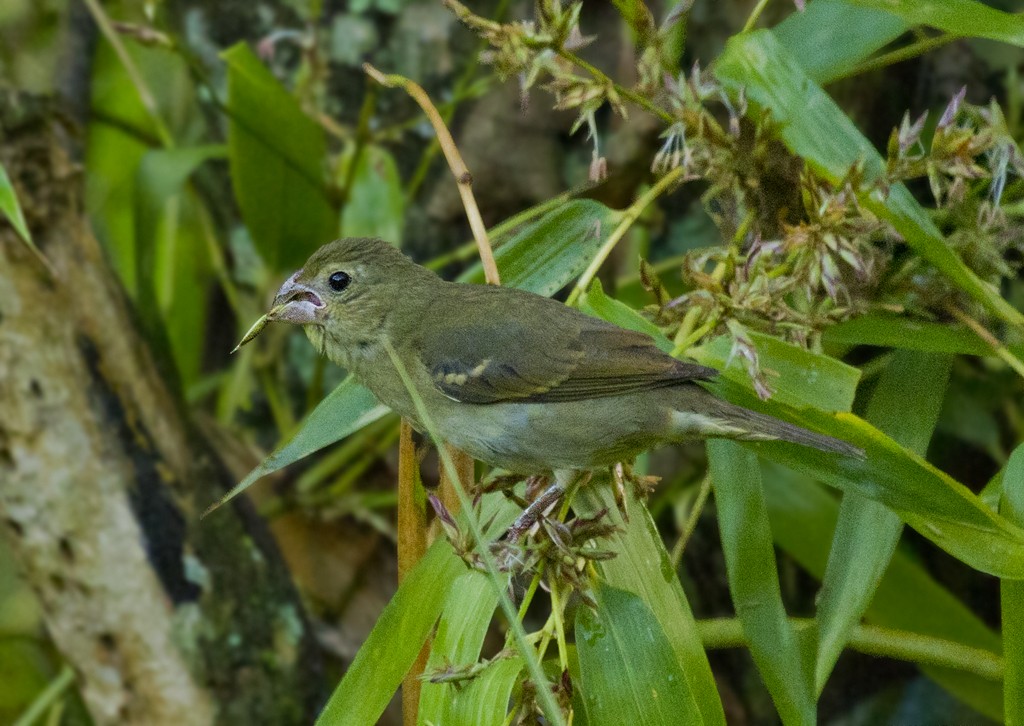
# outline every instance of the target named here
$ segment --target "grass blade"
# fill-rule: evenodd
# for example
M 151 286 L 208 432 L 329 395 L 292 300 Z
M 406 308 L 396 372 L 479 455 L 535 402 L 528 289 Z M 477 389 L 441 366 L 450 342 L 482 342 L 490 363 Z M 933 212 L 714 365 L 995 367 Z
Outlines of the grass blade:
M 885 11 L 912 25 L 925 25 L 960 36 L 985 38 L 1024 47 L 1024 15 L 1010 13 L 995 9 L 975 0 L 847 0 L 861 8 Z
M 460 574 L 465 572 L 466 565 L 454 552 L 447 541 L 439 540 L 432 545 L 425 556 L 409 574 L 382 613 L 317 720 L 318 726 L 359 726 L 375 723 L 396 691 L 403 677 L 415 660 L 439 616 L 444 602 Z
M 815 722 L 815 703 L 795 632 L 788 620 L 782 600 L 760 470 L 756 455 L 731 441 L 711 440 L 707 442 L 709 467 L 714 489 L 730 591 L 736 611 L 750 644 L 751 653 L 783 722 L 787 724 L 809 724 Z
M 1024 724 L 1024 582 L 1017 580 L 1003 580 L 1001 586 L 1002 639 L 1005 662 L 1004 689 L 1004 711 L 1005 723 L 1013 725 Z M 1003 494 L 1000 511 L 1014 522 L 1024 526 L 1024 443 L 1015 449 L 1006 468 L 1003 480 Z
M 844 495 L 818 602 L 819 633 L 815 670 L 815 692 L 820 693 L 855 625 L 859 622 L 888 566 L 902 532 L 903 524 L 897 515 L 885 506 L 854 493 Z M 904 351 L 897 353 L 882 375 L 872 396 L 866 415 L 868 420 L 908 449 L 923 456 L 938 419 L 948 381 L 951 360 L 949 356 Z
M 843 345 L 847 346 L 864 345 L 938 353 L 989 356 L 993 354 L 992 348 L 966 327 L 957 325 L 949 325 L 927 321 L 919 321 L 891 315 L 871 314 L 849 320 L 826 329 L 823 335 L 823 342 L 828 346 Z
M 919 565 L 915 557 L 898 547 L 865 615 L 867 621 L 874 624 L 952 641 L 998 654 L 1001 640 L 985 624 Z M 775 542 L 811 574 L 819 579 L 823 577 L 839 511 L 839 502 L 829 491 L 806 476 L 767 462 L 763 465 L 765 494 Z M 921 666 L 924 673 L 976 710 L 994 719 L 1002 718 L 1002 693 L 999 683 L 957 670 L 932 666 Z
M 704 724 L 725 724 L 722 704 L 713 675 L 700 639 L 694 617 L 657 528 L 646 506 L 631 493 L 627 493 L 627 508 L 630 514 L 630 523 L 623 521 L 610 487 L 591 485 L 579 491 L 573 502 L 574 509 L 582 516 L 592 516 L 603 509 L 608 511 L 607 515 L 619 529 L 607 542 L 617 555 L 614 559 L 598 562 L 596 566 L 604 582 L 613 587 L 626 590 L 638 596 L 650 609 L 667 637 Z
M 597 607 L 596 611 L 582 606 L 576 617 L 575 633 L 581 680 L 581 687 L 588 723 L 592 726 L 618 726 L 625 724 L 640 726 L 667 726 L 680 723 L 701 723 L 701 716 L 685 685 L 685 676 L 659 623 L 645 603 L 635 594 L 599 582 L 594 591 Z
M 453 691 L 451 698 L 451 719 L 447 721 L 437 721 L 436 724 L 472 724 L 476 726 L 501 726 L 506 720 L 507 707 L 514 687 L 525 667 L 520 657 L 509 657 L 493 661 L 463 689 Z

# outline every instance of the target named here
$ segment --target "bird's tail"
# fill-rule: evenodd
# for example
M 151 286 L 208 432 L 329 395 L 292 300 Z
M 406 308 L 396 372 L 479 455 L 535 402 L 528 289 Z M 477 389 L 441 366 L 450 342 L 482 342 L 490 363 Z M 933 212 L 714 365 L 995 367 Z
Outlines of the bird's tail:
M 700 403 L 697 407 L 685 406 L 690 410 L 702 411 L 701 419 L 705 417 L 711 420 L 701 426 L 703 435 L 742 440 L 780 440 L 856 458 L 865 458 L 864 450 L 836 438 L 814 432 L 771 416 L 752 411 L 719 399 L 704 389 L 693 386 L 699 391 Z M 678 423 L 685 427 L 695 414 L 680 409 L 676 414 Z

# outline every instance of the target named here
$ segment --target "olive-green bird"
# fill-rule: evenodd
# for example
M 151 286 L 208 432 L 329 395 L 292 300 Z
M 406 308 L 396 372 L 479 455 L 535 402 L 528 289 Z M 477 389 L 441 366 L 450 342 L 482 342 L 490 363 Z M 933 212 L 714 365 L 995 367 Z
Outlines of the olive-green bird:
M 353 373 L 379 400 L 423 430 L 417 408 L 387 350 L 388 341 L 417 389 L 429 419 L 444 439 L 478 459 L 518 474 L 554 472 L 559 475 L 611 465 L 663 443 L 711 437 L 753 440 L 779 439 L 849 456 L 864 454 L 847 443 L 720 400 L 698 384 L 717 375 L 714 369 L 674 359 L 657 348 L 650 337 L 589 316 L 553 300 L 511 288 L 446 282 L 382 240 L 354 238 L 335 241 L 322 247 L 280 288 L 268 319 L 301 324 L 316 350 Z

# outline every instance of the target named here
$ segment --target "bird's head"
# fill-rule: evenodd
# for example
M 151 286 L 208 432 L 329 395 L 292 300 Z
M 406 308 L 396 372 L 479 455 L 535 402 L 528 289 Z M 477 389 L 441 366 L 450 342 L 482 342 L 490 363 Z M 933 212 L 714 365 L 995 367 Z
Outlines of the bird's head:
M 279 289 L 266 322 L 279 321 L 302 325 L 307 335 L 319 351 L 344 365 L 349 363 L 352 350 L 383 342 L 391 314 L 415 302 L 422 287 L 438 279 L 434 274 L 412 262 L 393 246 L 379 239 L 347 238 L 326 244 L 314 253 Z

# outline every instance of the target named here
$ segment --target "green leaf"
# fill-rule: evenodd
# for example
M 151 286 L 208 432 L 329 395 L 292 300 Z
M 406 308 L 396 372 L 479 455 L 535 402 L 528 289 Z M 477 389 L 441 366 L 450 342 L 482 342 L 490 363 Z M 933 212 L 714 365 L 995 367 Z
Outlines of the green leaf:
M 600 280 L 595 279 L 588 290 L 578 301 L 578 308 L 583 312 L 602 319 L 624 328 L 644 333 L 651 336 L 658 347 L 665 352 L 670 352 L 675 348 L 673 344 L 655 324 L 645 318 L 637 311 L 618 300 L 607 295 L 603 290 Z
M 202 336 L 195 333 L 202 328 L 205 319 L 210 265 L 198 215 L 207 214 L 196 198 L 185 193 L 186 183 L 195 171 L 207 161 L 226 158 L 228 150 L 223 144 L 147 151 L 139 163 L 135 177 L 133 206 L 134 220 L 134 249 L 129 256 L 134 257 L 136 266 L 135 282 L 139 313 L 153 340 L 162 340 L 169 345 L 184 386 L 190 384 L 199 373 L 203 344 Z
M 581 516 L 592 516 L 603 509 L 618 530 L 606 541 L 617 557 L 596 563 L 599 574 L 608 585 L 634 593 L 646 604 L 658 622 L 674 653 L 677 664 L 685 676 L 687 686 L 705 724 L 725 724 L 725 719 L 721 699 L 688 602 L 657 528 L 646 505 L 632 493 L 627 493 L 626 505 L 631 518 L 628 523 L 624 521 L 616 503 L 610 486 L 590 486 L 580 489 L 573 501 L 573 507 Z
M 403 230 L 405 201 L 400 178 L 396 163 L 390 152 L 379 146 L 371 144 L 364 147 L 359 154 L 355 169 L 352 173 L 351 184 L 341 215 L 341 234 L 347 237 L 369 237 L 380 238 L 396 245 L 400 244 Z M 348 179 L 354 150 L 350 147 L 342 158 L 339 179 Z
M 747 334 L 756 347 L 762 369 L 779 375 L 768 380 L 774 390 L 773 401 L 794 406 L 811 406 L 826 411 L 850 411 L 860 376 L 859 370 L 831 357 L 812 352 L 770 336 L 751 331 Z M 700 347 L 689 350 L 696 362 L 718 369 L 722 377 L 749 388 L 751 384 L 745 368 L 737 359 L 728 364 L 732 343 L 729 336 L 721 336 Z
M 959 36 L 986 38 L 1024 47 L 1024 15 L 1009 13 L 993 8 L 975 0 L 847 0 L 853 4 L 865 8 L 885 11 L 912 25 L 926 25 Z
M 590 726 L 619 726 L 623 724 L 634 726 L 666 726 L 672 724 L 701 722 L 701 715 L 686 689 L 686 678 L 658 621 L 644 602 L 634 594 L 599 582 L 594 590 L 597 611 L 581 606 L 576 617 L 575 636 L 581 676 L 580 686 Z
M 230 120 L 228 135 L 231 179 L 242 216 L 261 255 L 271 269 L 286 270 L 299 266 L 312 251 L 336 236 L 338 216 L 328 200 L 323 181 L 323 169 L 326 147 L 322 129 L 303 113 L 296 100 L 288 93 L 244 43 L 238 43 L 221 54 L 228 67 L 228 99 Z
M 4 166 L 0 163 L 0 212 L 7 219 L 24 242 L 32 248 L 36 249 L 11 181 Z
M 1006 724 L 1024 724 L 1024 581 L 1003 580 L 1001 586 L 1002 636 L 1005 666 L 1004 681 L 1004 712 Z M 1004 486 L 1000 512 L 1016 524 L 1024 526 L 1024 444 L 1020 444 L 1012 453 L 1003 477 Z
M 884 162 L 876 150 L 828 95 L 809 78 L 798 62 L 768 30 L 733 36 L 715 67 L 716 75 L 734 95 L 744 91 L 751 104 L 768 112 L 775 123 L 781 140 L 820 174 L 834 183 L 840 183 L 855 164 L 863 160 L 867 179 L 879 178 L 884 173 Z M 956 285 L 1002 319 L 1018 327 L 1024 327 L 1024 316 L 1000 296 L 997 289 L 977 276 L 950 247 L 932 220 L 903 184 L 892 185 L 884 200 L 873 194 L 863 194 L 860 202 L 881 218 L 889 222 L 915 252 L 931 263 Z
M 903 527 L 899 517 L 883 505 L 854 493 L 844 495 L 818 604 L 819 633 L 815 672 L 815 686 L 819 694 L 855 626 L 867 608 L 897 546 Z M 882 374 L 868 407 L 866 418 L 904 447 L 923 457 L 938 419 L 948 381 L 951 362 L 950 356 L 903 351 L 896 355 Z
M 522 230 L 496 250 L 495 257 L 503 285 L 524 289 L 545 296 L 551 296 L 583 272 L 609 232 L 614 226 L 620 214 L 593 200 L 574 200 L 544 215 L 541 219 Z M 460 282 L 483 283 L 485 278 L 481 264 L 477 263 L 458 278 Z
M 316 408 L 301 422 L 292 438 L 280 446 L 205 513 L 207 514 L 235 497 L 259 479 L 327 446 L 336 442 L 384 416 L 390 410 L 378 403 L 372 393 L 349 376 L 318 404 Z
M 519 678 L 524 666 L 522 659 L 516 656 L 494 660 L 464 688 L 451 690 L 450 720 L 437 720 L 434 724 L 471 724 L 475 726 L 500 726 L 506 721 L 507 705 L 511 699 L 512 690 Z
M 783 722 L 787 724 L 806 724 L 815 722 L 815 702 L 803 662 L 796 634 L 788 621 L 781 594 L 773 545 L 757 457 L 734 442 L 722 440 L 708 440 L 707 445 L 709 469 L 713 484 L 731 597 L 749 643 L 751 653 Z
M 865 617 L 871 623 L 946 639 L 998 653 L 1000 640 L 980 619 L 922 568 L 915 555 L 898 549 L 874 596 Z M 775 541 L 806 570 L 819 579 L 823 576 L 840 504 L 829 491 L 806 476 L 773 464 L 763 465 L 766 500 Z M 1002 695 L 999 684 L 969 673 L 947 668 L 922 665 L 922 671 L 974 708 L 994 719 L 1001 718 Z
M 793 13 L 771 31 L 794 56 L 813 80 L 821 84 L 849 75 L 863 60 L 897 38 L 909 29 L 908 23 L 887 12 L 867 7 L 859 7 L 854 0 L 813 0 L 803 12 Z
M 851 346 L 866 345 L 927 352 L 984 356 L 992 355 L 992 348 L 966 327 L 911 319 L 890 315 L 870 314 L 849 320 L 826 329 L 823 336 L 823 343 L 830 346 L 841 345 Z
M 721 395 L 745 407 L 766 412 L 810 429 L 842 439 L 864 450 L 865 459 L 840 456 L 781 442 L 743 442 L 764 456 L 844 491 L 852 491 L 884 504 L 899 514 L 900 518 L 929 540 L 974 568 L 1001 577 L 1024 578 L 1024 531 L 990 510 L 967 488 L 858 417 L 845 413 L 829 414 L 808 408 L 799 410 L 776 403 L 767 408 L 750 393 L 724 380 L 717 387 Z
M 443 605 L 459 575 L 465 572 L 466 565 L 454 552 L 447 540 L 437 540 L 408 575 L 382 613 L 317 720 L 318 726 L 360 726 L 376 723 L 419 653 L 439 616 Z

